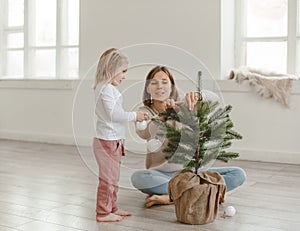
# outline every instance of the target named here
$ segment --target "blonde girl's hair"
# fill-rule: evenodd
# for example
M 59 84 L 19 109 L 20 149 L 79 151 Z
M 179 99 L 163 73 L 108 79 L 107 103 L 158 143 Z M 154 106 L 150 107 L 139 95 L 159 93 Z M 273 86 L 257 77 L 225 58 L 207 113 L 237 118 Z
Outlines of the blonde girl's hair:
M 101 55 L 101 56 L 99 60 L 96 73 L 94 89 L 96 89 L 97 85 L 100 83 L 109 83 L 115 76 L 121 72 L 123 68 L 127 68 L 128 62 L 128 58 L 116 48 L 111 48 L 107 50 Z
M 143 104 L 146 106 L 151 107 L 152 103 L 152 99 L 150 94 L 147 92 L 147 88 L 150 83 L 151 79 L 153 79 L 156 73 L 160 72 L 161 71 L 165 73 L 169 78 L 172 86 L 171 87 L 170 99 L 178 100 L 178 91 L 175 85 L 175 81 L 172 74 L 171 73 L 166 66 L 155 66 L 154 68 L 150 70 L 146 77 L 146 80 L 144 88 L 143 97 Z

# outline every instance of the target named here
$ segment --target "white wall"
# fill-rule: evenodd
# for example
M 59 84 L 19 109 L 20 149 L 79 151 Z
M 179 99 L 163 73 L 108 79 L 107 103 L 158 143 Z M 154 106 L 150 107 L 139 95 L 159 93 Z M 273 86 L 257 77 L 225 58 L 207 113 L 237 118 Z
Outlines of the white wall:
M 75 83 L 68 81 L 22 81 L 2 80 L 0 83 L 0 138 L 34 141 L 40 141 L 54 143 L 61 143 L 70 144 L 74 142 L 72 134 L 72 110 L 75 87 L 72 85 Z
M 231 42 L 232 33 L 221 35 L 221 3 L 217 0 L 191 0 L 187 2 L 179 0 L 159 0 L 147 1 L 143 0 L 121 1 L 88 0 L 81 2 L 80 60 L 80 75 L 82 79 L 91 66 L 97 61 L 98 57 L 103 50 L 110 47 L 123 47 L 138 43 L 164 43 L 179 47 L 193 54 L 203 61 L 213 75 L 217 78 L 226 71 L 220 64 L 230 67 L 230 61 L 226 60 L 221 63 L 221 58 L 228 58 L 226 52 L 230 53 L 232 48 Z M 74 144 L 72 121 L 73 100 L 77 89 L 78 81 L 0 81 L 0 138 L 40 141 L 53 143 Z M 292 105 L 290 109 L 286 109 L 271 100 L 262 100 L 246 86 L 239 86 L 233 82 L 224 82 L 220 83 L 221 90 L 224 96 L 225 102 L 233 105 L 233 118 L 238 129 L 245 137 L 233 147 L 239 150 L 243 159 L 262 160 L 295 163 L 300 163 L 300 148 L 297 141 L 299 126 L 300 103 L 299 84 L 295 84 L 296 88 L 291 99 Z M 87 86 L 86 98 L 81 99 L 84 106 L 82 113 L 87 112 L 85 116 L 81 117 L 80 135 L 83 139 L 83 143 L 88 141 L 91 135 L 88 109 L 92 103 L 91 94 Z M 142 76 L 133 73 L 121 88 L 125 89 L 136 81 L 144 79 L 145 72 Z M 182 80 L 180 84 L 181 88 L 187 88 L 186 83 Z M 135 100 L 139 100 L 141 92 L 136 92 Z M 222 22 L 223 26 L 229 22 Z
M 294 81 L 293 88 L 290 97 L 290 105 L 288 109 L 273 99 L 264 99 L 257 94 L 253 88 L 246 82 L 240 85 L 231 80 L 219 81 L 220 86 L 226 104 L 230 104 L 233 106 L 232 117 L 236 129 L 243 135 L 243 139 L 234 143 L 233 148 L 240 153 L 241 159 L 265 161 L 287 163 L 300 164 L 300 144 L 299 140 L 300 122 L 299 118 L 300 112 L 300 81 Z
M 112 47 L 123 47 L 134 44 L 147 43 L 164 43 L 179 47 L 192 53 L 202 60 L 203 60 L 214 76 L 220 76 L 220 0 L 189 0 L 188 2 L 180 0 L 154 0 L 150 1 L 140 0 L 123 1 L 117 0 L 103 1 L 105 0 L 90 0 L 88 1 L 81 1 L 81 35 L 80 39 L 81 47 L 80 54 L 81 74 L 84 74 L 95 61 L 103 50 Z

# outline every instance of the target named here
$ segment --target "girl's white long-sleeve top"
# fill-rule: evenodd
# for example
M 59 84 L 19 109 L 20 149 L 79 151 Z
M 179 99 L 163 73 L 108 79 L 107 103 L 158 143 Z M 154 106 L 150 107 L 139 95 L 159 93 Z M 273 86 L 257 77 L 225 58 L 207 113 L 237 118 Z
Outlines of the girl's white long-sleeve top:
M 127 122 L 134 121 L 136 120 L 136 112 L 128 112 L 124 111 L 122 104 L 123 99 L 121 94 L 117 88 L 110 84 L 98 84 L 95 90 L 95 97 L 96 105 L 95 109 L 96 119 L 96 137 L 101 139 L 108 140 L 117 140 L 125 138 L 125 131 Z

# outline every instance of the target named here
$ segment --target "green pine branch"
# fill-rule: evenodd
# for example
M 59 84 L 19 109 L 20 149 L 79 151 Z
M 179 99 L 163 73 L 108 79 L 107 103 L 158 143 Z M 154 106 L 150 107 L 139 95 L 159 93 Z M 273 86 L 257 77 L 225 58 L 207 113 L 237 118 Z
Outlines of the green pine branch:
M 227 152 L 226 150 L 230 148 L 234 139 L 242 139 L 241 135 L 233 129 L 234 125 L 230 117 L 232 106 L 228 105 L 224 108 L 220 106 L 219 102 L 199 101 L 197 104 L 197 110 L 190 111 L 186 104 L 181 105 L 178 113 L 173 109 L 167 109 L 167 111 L 159 114 L 160 119 L 152 119 L 160 128 L 159 136 L 168 138 L 168 146 L 163 151 L 167 154 L 167 158 L 170 163 L 175 163 L 184 164 L 186 168 L 194 169 L 197 174 L 198 169 L 215 159 L 227 162 L 231 159 L 236 158 L 240 155 L 234 152 Z M 177 125 L 175 126 L 171 125 L 172 123 Z

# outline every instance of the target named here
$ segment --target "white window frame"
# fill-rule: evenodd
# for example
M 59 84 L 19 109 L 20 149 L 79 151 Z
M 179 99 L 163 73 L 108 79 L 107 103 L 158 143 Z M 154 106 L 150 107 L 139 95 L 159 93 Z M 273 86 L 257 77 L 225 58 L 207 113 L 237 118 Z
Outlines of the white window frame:
M 287 73 L 294 74 L 299 74 L 300 70 L 297 66 L 297 59 L 300 60 L 300 49 L 298 49 L 298 55 L 297 52 L 297 41 L 300 41 L 299 31 L 297 35 L 297 23 L 300 23 L 297 19 L 300 18 L 297 14 L 297 8 L 299 3 L 300 5 L 300 0 L 288 0 L 288 31 L 287 36 L 279 37 L 246 37 L 246 15 L 244 6 L 245 2 L 244 0 L 235 0 L 235 15 L 236 19 L 235 38 L 235 67 L 246 66 L 246 42 L 274 42 L 282 41 L 287 42 L 287 58 L 286 63 L 287 69 Z
M 61 39 L 62 15 L 66 15 L 62 6 L 62 0 L 56 0 L 56 44 L 55 46 L 29 46 L 30 42 L 29 25 L 32 25 L 32 20 L 30 16 L 33 12 L 35 8 L 31 6 L 31 0 L 24 0 L 24 26 L 20 26 L 7 28 L 4 28 L 4 24 L 7 25 L 8 14 L 7 5 L 7 0 L 0 0 L 1 5 L 0 20 L 0 79 L 13 79 L 10 77 L 4 75 L 6 67 L 7 69 L 6 56 L 6 51 L 19 50 L 24 50 L 24 72 L 22 78 L 16 78 L 19 80 L 26 79 L 43 80 L 49 79 L 53 80 L 58 79 L 73 80 L 79 79 L 79 52 L 80 48 L 79 43 L 79 37 L 78 40 L 78 44 L 74 45 L 62 45 Z M 55 49 L 56 53 L 56 63 L 55 72 L 56 72 L 54 77 L 43 77 L 39 78 L 38 76 L 33 77 L 32 73 L 33 73 L 31 62 L 32 62 L 32 58 L 30 54 L 35 50 L 41 50 L 44 49 Z M 63 76 L 61 68 L 62 52 L 64 48 L 78 48 L 78 72 L 77 76 L 73 77 L 67 77 Z M 7 48 L 6 37 L 4 34 L 11 32 L 24 32 L 24 48 Z M 80 0 L 79 1 L 79 8 L 80 6 Z

